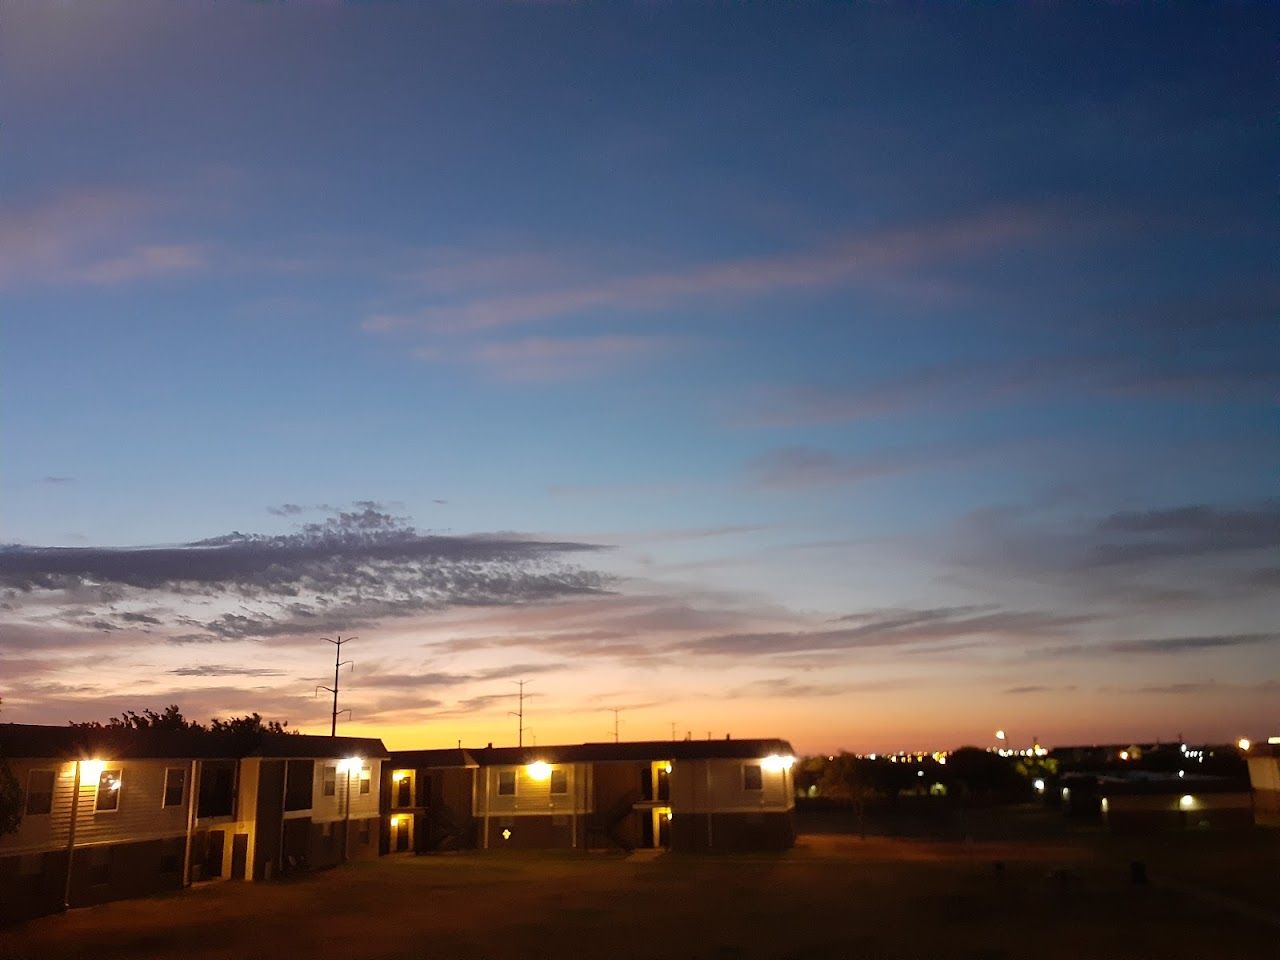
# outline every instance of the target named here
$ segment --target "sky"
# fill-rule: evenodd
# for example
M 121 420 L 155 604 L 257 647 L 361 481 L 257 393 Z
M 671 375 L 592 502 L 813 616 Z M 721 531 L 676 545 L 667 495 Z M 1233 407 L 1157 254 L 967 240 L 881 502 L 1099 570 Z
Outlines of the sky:
M 333 647 L 321 638 L 345 635 L 341 729 L 403 748 L 515 742 L 516 681 L 525 679 L 525 742 L 595 741 L 622 738 L 785 736 L 802 752 L 987 746 L 1001 727 L 1015 745 L 1280 735 L 1280 274 L 1277 269 L 1274 7 L 1102 5 L 17 2 L 6 6 L 0 58 L 0 720 L 59 724 L 176 703 L 193 719 L 255 711 L 308 732 L 328 732 Z

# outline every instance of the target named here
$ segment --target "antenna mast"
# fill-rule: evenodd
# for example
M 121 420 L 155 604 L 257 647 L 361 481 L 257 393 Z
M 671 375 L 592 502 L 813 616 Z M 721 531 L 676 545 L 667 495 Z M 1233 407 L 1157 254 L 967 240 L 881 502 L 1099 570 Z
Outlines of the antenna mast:
M 531 682 L 526 680 L 520 680 L 518 681 L 510 681 L 518 685 L 519 690 L 518 697 L 518 710 L 514 712 L 509 711 L 508 715 L 518 717 L 518 746 L 523 747 L 523 701 L 524 695 L 523 690 L 526 683 Z
M 619 715 L 622 709 L 623 708 L 608 708 L 614 715 L 614 725 L 613 734 L 615 743 L 619 743 Z
M 343 645 L 359 638 L 353 637 L 343 638 L 339 635 L 336 639 L 321 638 L 335 646 L 335 662 L 333 686 L 316 685 L 316 692 L 323 690 L 332 693 L 333 703 L 331 718 L 331 737 L 336 736 L 336 725 L 339 714 L 343 712 L 350 714 L 350 709 L 340 711 L 338 707 L 340 668 L 345 665 L 354 668 L 354 661 L 349 660 L 341 661 L 341 649 Z

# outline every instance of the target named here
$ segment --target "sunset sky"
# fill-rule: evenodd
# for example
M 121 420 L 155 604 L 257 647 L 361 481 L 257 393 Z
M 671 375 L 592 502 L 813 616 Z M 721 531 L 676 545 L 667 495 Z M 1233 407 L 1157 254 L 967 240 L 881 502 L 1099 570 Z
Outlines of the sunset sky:
M 194 719 L 252 711 L 327 733 L 333 650 L 320 637 L 353 634 L 344 732 L 382 736 L 391 748 L 515 741 L 515 679 L 527 679 L 526 725 L 540 743 L 610 739 L 617 707 L 622 738 L 786 736 L 803 752 L 987 745 L 999 726 L 1018 744 L 1280 735 L 1280 282 L 1277 268 L 1275 8 L 859 4 L 43 3 L 6 4 L 0 47 L 0 543 L 0 721 L 64 723 L 177 702 Z

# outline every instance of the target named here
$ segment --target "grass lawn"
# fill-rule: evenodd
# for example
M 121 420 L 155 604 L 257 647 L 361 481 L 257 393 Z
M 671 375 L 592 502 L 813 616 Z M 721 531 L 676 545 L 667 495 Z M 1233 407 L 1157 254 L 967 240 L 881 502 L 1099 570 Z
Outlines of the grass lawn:
M 0 958 L 7 960 L 74 958 L 441 958 L 716 958 L 1020 958 L 1078 960 L 1276 958 L 1280 929 L 1267 921 L 1280 866 L 1275 834 L 1261 833 L 1209 845 L 1167 840 L 1120 842 L 1101 836 L 1048 841 L 962 843 L 812 834 L 786 855 L 726 857 L 481 853 L 386 858 L 279 883 L 203 885 L 175 895 L 114 903 L 40 919 L 0 933 Z M 1137 887 L 1129 881 L 1128 860 L 1138 853 L 1151 863 L 1153 883 Z M 1234 913 L 1222 896 L 1247 900 L 1254 917 Z M 1206 883 L 1217 897 L 1200 897 L 1185 886 Z M 1161 883 L 1166 874 L 1179 888 Z

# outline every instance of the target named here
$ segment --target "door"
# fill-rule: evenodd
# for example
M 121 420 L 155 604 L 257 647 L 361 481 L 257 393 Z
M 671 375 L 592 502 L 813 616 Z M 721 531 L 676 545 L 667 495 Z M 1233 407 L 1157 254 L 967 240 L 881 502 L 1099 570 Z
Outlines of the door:
M 406 819 L 401 819 L 394 826 L 393 848 L 395 852 L 405 852 L 409 850 L 410 842 L 410 822 Z
M 237 880 L 246 879 L 246 871 L 249 835 L 245 833 L 238 833 L 233 836 L 230 878 Z
M 225 838 L 225 833 L 220 830 L 213 830 L 208 833 L 208 844 L 204 861 L 203 874 L 205 879 L 219 878 L 223 876 L 223 862 Z

